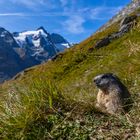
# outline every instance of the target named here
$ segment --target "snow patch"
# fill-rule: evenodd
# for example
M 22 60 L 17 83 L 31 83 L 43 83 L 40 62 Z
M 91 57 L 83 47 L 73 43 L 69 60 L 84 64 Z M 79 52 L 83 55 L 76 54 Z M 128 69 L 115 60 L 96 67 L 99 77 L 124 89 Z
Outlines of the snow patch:
M 69 43 L 60 35 L 58 34 L 51 34 L 47 33 L 47 31 L 43 28 L 38 28 L 37 30 L 33 31 L 26 31 L 19 33 L 13 34 L 14 38 L 20 47 L 21 48 L 26 49 L 24 50 L 29 49 L 29 51 L 27 51 L 30 55 L 31 56 L 35 57 L 36 61 L 37 60 L 43 61 L 43 59 L 46 60 L 50 57 L 50 58 L 56 54 L 57 52 L 61 52 L 70 47 Z M 45 49 L 47 48 L 51 49 L 49 50 Z M 48 47 L 49 46 L 51 47 Z
M 70 48 L 70 45 L 67 43 L 58 43 L 54 45 L 56 46 L 56 48 L 60 51 L 64 51 L 65 49 Z

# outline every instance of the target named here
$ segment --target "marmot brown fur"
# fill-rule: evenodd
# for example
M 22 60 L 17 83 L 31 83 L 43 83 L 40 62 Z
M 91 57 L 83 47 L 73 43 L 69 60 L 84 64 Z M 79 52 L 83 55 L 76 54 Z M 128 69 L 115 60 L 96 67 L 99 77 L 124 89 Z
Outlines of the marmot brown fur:
M 103 112 L 105 112 L 111 114 L 117 114 L 125 111 L 126 107 L 130 101 L 130 96 L 131 98 L 129 91 L 127 89 L 117 76 L 111 73 L 106 73 L 108 74 L 103 74 L 99 75 L 94 78 L 94 82 L 99 89 L 99 91 L 97 95 L 97 100 L 96 107 Z

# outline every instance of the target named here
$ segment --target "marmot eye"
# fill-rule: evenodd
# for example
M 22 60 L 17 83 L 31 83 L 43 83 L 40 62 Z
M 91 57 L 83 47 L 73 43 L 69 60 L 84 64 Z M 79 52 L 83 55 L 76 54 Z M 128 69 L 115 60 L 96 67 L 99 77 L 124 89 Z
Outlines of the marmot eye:
M 93 79 L 93 82 L 96 82 L 96 79 Z

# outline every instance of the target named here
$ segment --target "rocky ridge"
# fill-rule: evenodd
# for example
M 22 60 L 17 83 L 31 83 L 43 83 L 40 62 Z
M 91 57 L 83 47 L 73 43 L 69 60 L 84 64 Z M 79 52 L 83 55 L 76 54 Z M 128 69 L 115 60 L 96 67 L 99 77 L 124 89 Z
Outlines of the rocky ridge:
M 114 23 L 120 20 L 125 17 L 126 17 L 131 13 L 135 11 L 136 11 L 136 9 L 140 8 L 140 0 L 133 0 L 133 1 L 121 10 L 118 14 L 113 17 L 111 17 L 113 18 L 109 20 L 109 21 L 96 31 L 96 32 L 100 32 L 104 30 L 108 27 L 112 25 Z
M 128 16 L 122 19 L 121 23 L 120 21 L 120 26 L 118 31 L 107 36 L 96 42 L 95 46 L 93 47 L 96 48 L 100 48 L 106 46 L 110 43 L 115 39 L 122 37 L 125 33 L 129 32 L 132 27 L 136 24 L 136 21 L 138 16 L 136 15 L 131 15 L 133 16 Z

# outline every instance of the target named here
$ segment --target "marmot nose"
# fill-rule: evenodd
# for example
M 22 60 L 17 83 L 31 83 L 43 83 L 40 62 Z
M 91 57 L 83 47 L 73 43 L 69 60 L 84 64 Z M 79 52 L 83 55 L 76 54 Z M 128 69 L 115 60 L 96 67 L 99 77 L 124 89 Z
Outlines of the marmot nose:
M 95 78 L 96 79 L 93 79 L 94 84 L 95 83 L 98 83 L 99 81 L 99 80 Z
M 93 78 L 93 81 L 96 85 L 97 87 L 100 83 L 100 80 L 95 78 L 94 80 Z
M 94 77 L 93 82 L 96 83 L 96 79 Z

